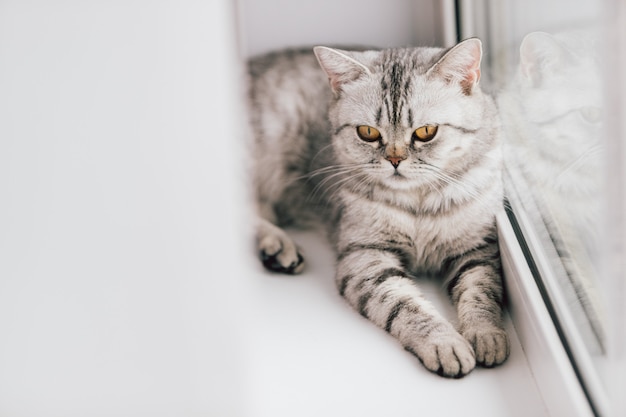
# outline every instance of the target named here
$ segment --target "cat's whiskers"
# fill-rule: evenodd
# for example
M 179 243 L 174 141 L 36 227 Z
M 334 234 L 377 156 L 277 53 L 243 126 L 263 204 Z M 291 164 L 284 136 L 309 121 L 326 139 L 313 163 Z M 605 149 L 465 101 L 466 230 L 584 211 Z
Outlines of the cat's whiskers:
M 335 166 L 323 168 L 315 171 L 311 173 L 311 177 L 322 175 L 328 175 L 317 184 L 315 186 L 306 200 L 313 200 L 317 198 L 320 192 L 326 193 L 336 187 L 338 187 L 354 177 L 360 175 L 367 175 L 362 170 L 363 167 L 370 164 L 352 164 L 354 165 Z M 338 177 L 340 177 L 340 179 L 327 187 L 325 186 L 330 182 Z M 341 177 L 348 175 L 347 177 L 341 179 Z
M 320 149 L 313 157 L 310 164 L 313 167 L 317 159 L 322 153 L 327 151 L 328 150 L 332 150 L 332 142 L 328 144 Z
M 359 172 L 346 177 L 341 179 L 335 182 L 328 187 L 324 188 L 322 192 L 323 199 L 326 203 L 327 208 L 331 203 L 336 198 L 338 193 L 342 190 L 346 188 L 345 184 L 351 181 L 354 181 L 359 178 L 358 182 L 360 183 L 366 180 L 370 175 L 364 172 L 363 172 Z
M 438 193 L 442 200 L 446 198 L 445 197 L 442 191 L 434 184 L 430 182 L 427 182 L 428 187 L 432 190 Z
M 328 174 L 340 173 L 342 171 L 349 172 L 361 164 L 345 165 L 332 165 L 320 168 L 300 176 L 294 177 L 285 182 L 285 186 L 289 186 L 299 181 L 304 180 L 308 182 L 314 178 L 321 175 Z
M 339 192 L 346 187 L 343 187 L 349 182 L 355 180 L 358 178 L 361 178 L 350 187 L 353 191 L 360 192 L 362 186 L 371 183 L 371 178 L 370 173 L 362 172 L 343 179 L 332 185 L 335 189 L 332 194 L 328 197 L 328 201 L 334 200 Z M 332 190 L 329 187 L 328 191 Z
M 311 179 L 317 176 L 323 175 L 325 174 L 343 171 L 349 172 L 351 170 L 357 169 L 363 166 L 365 164 L 344 164 L 340 165 L 332 165 L 317 169 L 302 177 Z
M 452 186 L 458 190 L 460 190 L 473 201 L 478 203 L 486 208 L 490 208 L 491 206 L 489 202 L 485 200 L 485 196 L 476 190 L 481 188 L 466 177 L 446 170 L 431 164 L 420 161 L 423 163 L 419 167 L 432 174 L 437 179 L 443 182 L 448 186 Z M 442 191 L 432 184 L 433 187 L 438 190 L 439 193 L 444 199 L 445 197 Z

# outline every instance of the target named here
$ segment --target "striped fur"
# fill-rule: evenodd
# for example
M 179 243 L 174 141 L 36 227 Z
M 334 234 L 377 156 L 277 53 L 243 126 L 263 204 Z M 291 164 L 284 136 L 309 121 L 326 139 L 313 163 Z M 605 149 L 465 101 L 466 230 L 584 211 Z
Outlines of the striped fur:
M 314 217 L 325 223 L 337 254 L 336 281 L 340 294 L 361 314 L 398 339 L 406 349 L 416 355 L 429 370 L 450 377 L 461 377 L 477 365 L 492 366 L 502 363 L 509 354 L 508 340 L 501 321 L 503 293 L 494 213 L 502 208 L 501 160 L 498 121 L 493 101 L 479 89 L 481 44 L 473 38 L 449 50 L 434 48 L 414 48 L 356 52 L 318 47 L 314 52 L 290 51 L 257 58 L 250 62 L 251 127 L 254 133 L 255 167 L 254 175 L 260 219 L 257 234 L 258 247 L 265 265 L 272 270 L 289 273 L 301 272 L 304 264 L 295 244 L 279 226 L 306 223 Z M 455 329 L 423 296 L 415 280 L 418 275 L 439 275 L 458 311 L 459 329 Z M 356 131 L 359 125 L 373 126 L 382 134 L 380 139 L 369 143 L 359 138 Z M 424 125 L 437 125 L 436 137 L 426 143 L 415 139 L 414 130 Z

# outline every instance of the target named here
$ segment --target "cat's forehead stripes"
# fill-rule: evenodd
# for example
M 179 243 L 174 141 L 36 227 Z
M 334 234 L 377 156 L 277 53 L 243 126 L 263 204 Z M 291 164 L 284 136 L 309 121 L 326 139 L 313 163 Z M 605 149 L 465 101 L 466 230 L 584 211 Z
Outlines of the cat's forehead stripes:
M 416 69 L 416 64 L 415 57 L 407 51 L 403 50 L 387 50 L 383 56 L 380 67 L 381 77 L 380 85 L 381 97 L 381 105 L 378 110 L 376 120 L 379 125 L 382 120 L 382 116 L 385 115 L 389 124 L 396 126 L 400 124 L 403 120 L 403 115 L 406 114 L 405 124 L 412 127 L 413 117 L 411 110 L 408 105 L 410 95 L 412 94 L 411 87 L 411 81 Z

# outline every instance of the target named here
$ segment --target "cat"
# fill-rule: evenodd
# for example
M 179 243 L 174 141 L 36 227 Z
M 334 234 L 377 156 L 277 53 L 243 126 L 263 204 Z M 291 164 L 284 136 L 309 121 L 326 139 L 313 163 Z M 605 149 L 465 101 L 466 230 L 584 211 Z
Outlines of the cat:
M 482 43 L 473 37 L 449 49 L 423 47 L 357 51 L 318 46 L 312 50 L 290 50 L 257 57 L 249 61 L 249 107 L 254 163 L 253 174 L 258 216 L 256 244 L 262 262 L 269 270 L 290 274 L 304 270 L 304 256 L 283 228 L 310 224 L 317 219 L 325 225 L 336 254 L 336 282 L 339 293 L 359 313 L 389 333 L 420 360 L 427 369 L 445 377 L 463 377 L 478 365 L 490 367 L 503 363 L 509 355 L 509 339 L 503 327 L 502 313 L 504 298 L 495 216 L 503 208 L 502 169 L 499 121 L 493 99 L 481 91 L 479 83 Z M 425 299 L 416 282 L 416 276 L 440 277 L 458 313 L 458 330 Z

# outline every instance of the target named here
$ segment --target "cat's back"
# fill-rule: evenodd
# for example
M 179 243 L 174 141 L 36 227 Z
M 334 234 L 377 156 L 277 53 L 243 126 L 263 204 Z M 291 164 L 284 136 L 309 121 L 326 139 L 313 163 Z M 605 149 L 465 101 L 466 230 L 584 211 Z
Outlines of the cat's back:
M 251 58 L 248 62 L 249 88 L 249 100 L 255 114 L 264 113 L 267 117 L 270 112 L 278 119 L 274 122 L 285 125 L 287 123 L 298 124 L 305 121 L 314 121 L 325 117 L 328 103 L 330 99 L 330 90 L 327 85 L 327 78 L 318 63 L 311 47 L 301 49 L 288 49 L 269 53 Z
M 326 154 L 320 156 L 320 151 L 325 148 L 330 139 L 330 124 L 327 113 L 332 94 L 326 75 L 319 65 L 312 48 L 300 49 L 288 49 L 254 57 L 248 61 L 248 101 L 254 161 L 254 182 L 258 200 L 262 202 L 260 210 L 269 220 L 292 224 L 305 211 L 313 182 L 305 180 L 311 169 L 313 161 L 320 164 Z M 271 212 L 276 212 L 279 217 L 275 217 Z
M 293 75 L 296 73 L 306 74 L 310 71 L 316 74 L 310 74 L 314 77 L 319 77 L 323 75 L 313 52 L 313 48 L 306 47 L 304 48 L 291 48 L 269 52 L 251 57 L 248 61 L 248 72 L 253 80 L 278 81 L 286 74 Z

